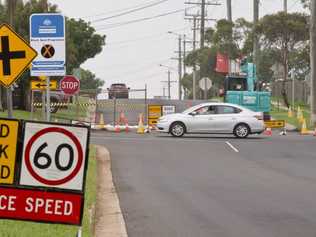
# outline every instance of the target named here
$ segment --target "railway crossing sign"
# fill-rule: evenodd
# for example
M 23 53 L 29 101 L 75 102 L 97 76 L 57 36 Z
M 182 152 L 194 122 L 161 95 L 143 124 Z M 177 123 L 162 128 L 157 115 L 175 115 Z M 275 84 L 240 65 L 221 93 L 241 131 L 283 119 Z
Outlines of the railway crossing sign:
M 31 90 L 46 90 L 47 88 L 47 83 L 45 81 L 41 81 L 33 80 L 31 82 Z M 58 88 L 58 84 L 56 80 L 50 80 L 50 86 L 49 84 L 50 90 L 57 90 Z
M 84 181 L 86 170 L 88 150 L 88 145 L 89 129 L 85 127 L 66 125 L 49 124 L 30 122 L 25 122 L 24 129 L 23 153 L 22 160 L 19 184 L 22 185 L 34 187 L 47 187 L 66 190 L 83 192 L 84 188 Z
M 33 60 L 37 56 L 37 52 L 33 48 L 29 46 L 27 42 L 13 30 L 10 26 L 6 24 L 2 24 L 0 27 L 0 46 L 1 44 L 0 53 L 0 62 L 2 62 L 0 68 L 0 83 L 7 88 L 11 86 L 28 67 Z
M 40 14 L 32 14 L 30 18 L 30 42 L 32 46 L 38 52 L 38 56 L 35 59 L 32 64 L 31 71 L 31 76 L 64 76 L 66 71 L 66 62 L 65 29 L 65 20 L 64 16 L 58 13 L 44 13 Z

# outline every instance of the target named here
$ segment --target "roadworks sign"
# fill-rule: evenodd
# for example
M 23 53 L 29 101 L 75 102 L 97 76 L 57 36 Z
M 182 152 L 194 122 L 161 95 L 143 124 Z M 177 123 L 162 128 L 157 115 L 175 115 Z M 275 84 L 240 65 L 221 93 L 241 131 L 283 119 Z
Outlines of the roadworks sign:
M 31 90 L 46 90 L 47 88 L 47 83 L 42 81 L 33 80 L 32 82 L 31 80 Z M 58 88 L 58 84 L 56 80 L 51 80 L 50 83 L 49 88 L 50 86 L 50 90 L 57 90 Z
M 14 184 L 15 168 L 16 164 L 17 146 L 19 123 L 17 120 L 0 119 L 0 184 Z
M 270 121 L 265 121 L 265 126 L 268 128 L 284 128 L 285 126 L 285 120 L 268 120 Z

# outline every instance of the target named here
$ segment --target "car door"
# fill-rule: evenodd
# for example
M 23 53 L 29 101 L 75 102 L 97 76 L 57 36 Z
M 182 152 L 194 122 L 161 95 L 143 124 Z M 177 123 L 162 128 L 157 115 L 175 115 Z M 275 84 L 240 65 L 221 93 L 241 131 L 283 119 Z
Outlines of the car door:
M 236 126 L 239 120 L 241 110 L 238 108 L 232 106 L 226 105 L 217 105 L 216 108 L 216 114 L 213 118 L 213 132 L 220 133 L 229 133 L 233 132 L 234 127 Z
M 208 133 L 214 129 L 214 122 L 213 124 L 215 114 L 217 109 L 213 106 L 207 105 L 209 106 L 204 106 L 197 109 L 187 117 L 186 124 L 188 131 L 194 133 Z

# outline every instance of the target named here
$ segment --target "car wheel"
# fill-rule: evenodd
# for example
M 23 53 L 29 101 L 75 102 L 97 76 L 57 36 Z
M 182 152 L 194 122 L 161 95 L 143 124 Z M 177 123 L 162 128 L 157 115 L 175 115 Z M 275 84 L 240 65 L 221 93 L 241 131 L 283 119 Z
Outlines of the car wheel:
M 248 137 L 248 136 L 250 133 L 250 129 L 248 125 L 246 124 L 238 124 L 234 129 L 234 131 L 233 132 L 236 137 L 240 138 L 244 138 Z
M 177 137 L 182 137 L 185 133 L 185 129 L 186 129 L 184 124 L 179 122 L 175 122 L 177 123 L 173 123 L 170 128 L 170 134 L 171 132 L 172 136 Z

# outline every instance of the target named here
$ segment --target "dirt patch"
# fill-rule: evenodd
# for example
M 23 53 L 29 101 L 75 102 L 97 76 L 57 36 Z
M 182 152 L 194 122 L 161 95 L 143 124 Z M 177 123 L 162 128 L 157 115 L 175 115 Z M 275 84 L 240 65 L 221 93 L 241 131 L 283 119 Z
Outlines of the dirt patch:
M 95 237 L 127 237 L 126 227 L 124 219 L 120 208 L 119 201 L 113 182 L 112 178 L 110 153 L 107 149 L 101 146 L 97 146 L 97 193 L 96 208 L 95 231 Z

